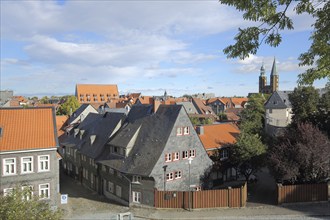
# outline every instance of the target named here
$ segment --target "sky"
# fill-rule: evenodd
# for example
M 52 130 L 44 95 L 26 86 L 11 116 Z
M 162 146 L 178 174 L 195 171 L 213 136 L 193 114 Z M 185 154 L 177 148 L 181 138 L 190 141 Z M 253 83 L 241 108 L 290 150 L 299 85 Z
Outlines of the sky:
M 140 92 L 144 95 L 162 95 L 166 89 L 168 95 L 178 97 L 186 94 L 213 93 L 217 96 L 246 96 L 251 92 L 258 92 L 258 81 L 261 65 L 264 64 L 269 84 L 271 67 L 275 56 L 279 79 L 279 90 L 293 90 L 297 85 L 298 74 L 304 71 L 305 67 L 299 67 L 297 57 L 303 52 L 307 51 L 311 43 L 309 39 L 312 29 L 313 18 L 308 15 L 295 15 L 292 6 L 288 12 L 294 20 L 294 30 L 283 32 L 283 41 L 280 46 L 275 48 L 265 45 L 261 46 L 257 54 L 243 60 L 226 58 L 223 49 L 232 43 L 239 27 L 246 27 L 254 23 L 242 20 L 242 14 L 233 8 L 222 5 L 216 0 L 183 0 L 179 1 L 169 0 L 148 1 L 78 0 L 71 1 L 61 0 L 55 1 L 19 0 L 13 1 L 1 0 L 1 71 L 0 80 L 1 90 L 14 90 L 14 95 L 35 96 L 45 96 L 74 94 L 76 84 L 117 84 L 120 94 Z M 326 80 L 318 80 L 313 85 L 318 88 L 324 87 Z

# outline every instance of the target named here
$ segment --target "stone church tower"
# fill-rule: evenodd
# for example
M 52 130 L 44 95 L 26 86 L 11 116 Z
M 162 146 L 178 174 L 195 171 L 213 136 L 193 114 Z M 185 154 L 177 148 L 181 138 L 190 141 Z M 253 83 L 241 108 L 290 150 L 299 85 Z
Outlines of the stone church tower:
M 263 93 L 270 94 L 276 91 L 278 91 L 279 85 L 279 76 L 277 72 L 276 63 L 275 57 L 273 63 L 273 64 L 270 76 L 270 85 L 267 85 L 267 78 L 265 74 L 265 71 L 264 66 L 263 64 L 260 70 L 259 83 L 259 93 Z

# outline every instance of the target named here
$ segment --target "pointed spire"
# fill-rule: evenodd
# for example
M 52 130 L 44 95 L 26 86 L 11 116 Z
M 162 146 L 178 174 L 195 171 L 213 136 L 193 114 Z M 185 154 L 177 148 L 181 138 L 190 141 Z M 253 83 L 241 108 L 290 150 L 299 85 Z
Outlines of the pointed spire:
M 260 69 L 260 76 L 265 76 L 265 71 L 264 64 L 262 61 L 262 65 Z
M 276 61 L 274 56 L 274 59 L 273 64 L 271 72 L 271 76 L 274 75 L 278 75 L 276 65 Z

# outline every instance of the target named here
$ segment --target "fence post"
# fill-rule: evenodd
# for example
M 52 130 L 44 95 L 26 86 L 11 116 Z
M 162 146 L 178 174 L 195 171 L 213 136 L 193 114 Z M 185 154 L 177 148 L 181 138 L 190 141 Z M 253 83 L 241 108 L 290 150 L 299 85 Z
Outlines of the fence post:
M 282 202 L 282 198 L 281 200 L 282 197 L 281 194 L 282 189 L 281 191 L 282 187 L 282 184 L 277 184 L 277 202 L 279 206 Z
M 230 187 L 228 187 L 228 206 L 230 209 L 231 205 L 231 198 L 232 200 L 231 195 L 232 188 Z

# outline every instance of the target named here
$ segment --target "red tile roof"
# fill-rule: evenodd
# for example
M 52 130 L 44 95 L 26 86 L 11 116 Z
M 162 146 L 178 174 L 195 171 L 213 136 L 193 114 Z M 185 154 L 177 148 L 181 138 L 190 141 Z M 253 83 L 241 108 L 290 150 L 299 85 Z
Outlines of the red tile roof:
M 240 132 L 236 126 L 230 123 L 223 123 L 225 124 L 221 124 L 205 125 L 203 126 L 204 130 L 204 134 L 199 135 L 200 138 L 206 150 L 211 150 L 215 148 L 218 148 L 226 144 L 230 143 L 235 143 L 238 136 Z
M 66 125 L 68 118 L 68 116 L 64 115 L 57 115 L 56 117 L 56 121 L 57 133 L 58 137 L 62 135 L 65 131 L 63 129 Z
M 0 125 L 2 132 L 0 139 L 0 152 L 3 151 L 29 150 L 30 149 L 53 148 L 57 146 L 56 128 L 55 121 L 55 114 L 52 108 L 30 108 L 28 109 L 16 108 L 14 109 L 0 109 Z
M 142 96 L 137 99 L 142 103 L 140 104 L 153 104 L 153 97 L 149 96 Z

